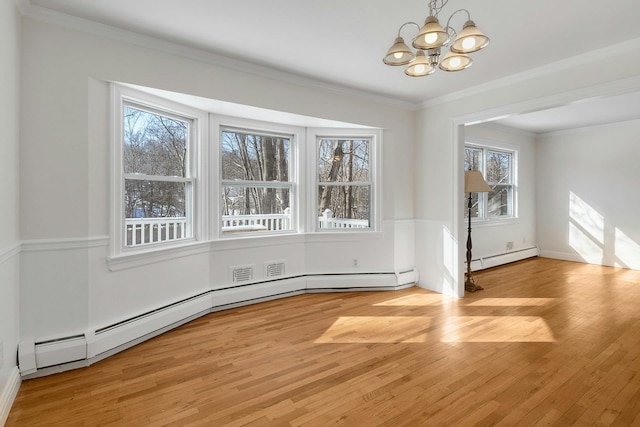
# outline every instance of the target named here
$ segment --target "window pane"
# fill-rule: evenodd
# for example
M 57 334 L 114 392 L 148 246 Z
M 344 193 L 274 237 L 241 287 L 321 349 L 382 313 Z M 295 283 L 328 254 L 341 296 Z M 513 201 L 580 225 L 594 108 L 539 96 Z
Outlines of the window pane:
M 481 165 L 482 167 L 482 150 L 473 148 L 465 147 L 465 162 L 464 169 L 465 171 L 472 170 L 482 170 Z
M 290 139 L 285 137 L 263 135 L 228 131 L 223 131 L 221 135 L 221 159 L 222 179 L 227 180 L 243 180 L 272 182 L 274 181 L 289 182 Z
M 318 187 L 319 203 L 319 209 L 318 214 L 319 228 L 366 228 L 370 227 L 370 197 L 371 187 L 368 185 L 326 185 Z
M 254 231 L 279 231 L 292 229 L 291 211 L 289 207 L 290 193 L 290 188 L 266 187 L 255 187 L 223 185 L 222 224 L 223 233 Z
M 369 140 L 341 139 L 321 139 L 319 145 L 318 168 L 318 178 L 319 182 L 368 182 L 370 178 L 369 149 Z
M 503 184 L 511 184 L 511 176 L 510 172 L 511 168 L 511 154 L 501 152 L 487 151 L 486 168 L 486 180 L 488 183 Z
M 126 179 L 125 184 L 125 246 L 131 246 L 142 245 L 188 238 L 192 235 L 190 224 L 186 216 L 186 200 L 191 184 L 182 182 L 170 182 Z
M 477 193 L 472 193 L 472 200 L 471 217 L 474 218 L 479 218 L 480 205 L 479 202 L 479 194 Z M 469 214 L 468 201 L 468 194 L 466 194 L 465 197 L 464 218 L 468 218 Z
M 137 173 L 149 175 L 186 177 L 187 155 L 188 123 L 183 121 L 125 106 L 123 120 L 124 140 L 123 155 L 123 167 L 125 173 Z
M 180 217 L 186 217 L 186 192 L 188 183 L 141 180 L 135 180 L 127 179 L 125 182 L 125 218 L 132 218 Z
M 492 185 L 493 191 L 488 193 L 488 217 L 511 216 L 512 214 L 512 186 L 508 185 Z

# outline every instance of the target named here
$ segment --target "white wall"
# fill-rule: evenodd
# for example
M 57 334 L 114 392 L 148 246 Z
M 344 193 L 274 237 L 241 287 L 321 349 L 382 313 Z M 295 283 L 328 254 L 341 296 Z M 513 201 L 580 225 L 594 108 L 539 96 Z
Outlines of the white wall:
M 13 1 L 0 2 L 0 56 L 2 63 L 0 70 L 0 126 L 2 132 L 0 139 L 0 194 L 2 198 L 0 213 L 0 426 L 4 423 L 17 386 L 16 352 L 19 338 L 19 217 L 18 213 L 19 197 L 19 80 L 20 64 L 19 58 L 20 36 L 20 18 Z
M 25 18 L 23 28 L 23 63 L 22 94 L 24 122 L 22 147 L 21 232 L 25 240 L 22 264 L 21 336 L 35 339 L 68 336 L 95 329 L 229 283 L 229 265 L 256 264 L 257 280 L 263 279 L 263 262 L 287 259 L 287 274 L 348 272 L 393 271 L 414 266 L 413 245 L 413 157 L 415 112 L 363 97 L 258 76 L 229 69 L 208 62 L 206 58 L 190 58 L 96 34 L 91 34 Z M 205 244 L 193 252 L 165 261 L 110 270 L 107 262 L 109 225 L 109 81 L 117 81 L 287 112 L 383 128 L 383 232 L 365 237 L 305 236 L 279 236 Z M 359 258 L 359 267 L 353 267 L 351 260 Z
M 540 137 L 537 143 L 537 166 L 538 186 L 537 197 L 538 239 L 543 256 L 606 265 L 640 269 L 640 225 L 638 221 L 640 202 L 638 187 L 640 180 L 640 168 L 637 163 L 640 158 L 640 120 L 615 124 L 547 134 Z
M 460 196 L 463 192 L 462 174 L 464 133 L 461 124 L 498 117 L 506 114 L 533 111 L 589 97 L 607 94 L 613 91 L 636 90 L 640 73 L 640 46 L 636 40 L 604 51 L 592 52 L 579 58 L 571 58 L 560 64 L 553 64 L 526 74 L 511 77 L 501 82 L 494 82 L 465 95 L 460 94 L 433 102 L 420 112 L 418 120 L 418 134 L 415 160 L 416 169 L 416 258 L 422 285 L 432 290 L 463 296 L 462 270 L 466 232 L 463 225 L 463 201 Z M 602 61 L 619 64 L 615 67 L 601 67 Z
M 484 258 L 509 252 L 506 247 L 507 242 L 513 242 L 512 252 L 536 246 L 536 216 L 535 202 L 536 192 L 535 159 L 535 134 L 488 123 L 464 127 L 465 142 L 480 144 L 491 147 L 517 151 L 515 167 L 517 180 L 515 190 L 517 202 L 517 218 L 498 222 L 484 222 L 472 223 L 473 259 Z

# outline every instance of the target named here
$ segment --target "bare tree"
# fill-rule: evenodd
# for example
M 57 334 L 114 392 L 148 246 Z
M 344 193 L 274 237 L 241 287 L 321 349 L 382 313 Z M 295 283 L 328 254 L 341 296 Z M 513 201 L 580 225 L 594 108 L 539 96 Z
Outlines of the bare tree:
M 123 162 L 124 173 L 137 174 L 153 176 L 186 176 L 188 124 L 183 121 L 129 107 L 125 107 L 123 129 L 124 133 Z M 184 216 L 186 212 L 185 199 L 185 187 L 183 183 L 129 177 L 125 182 L 125 216 L 132 217 Z

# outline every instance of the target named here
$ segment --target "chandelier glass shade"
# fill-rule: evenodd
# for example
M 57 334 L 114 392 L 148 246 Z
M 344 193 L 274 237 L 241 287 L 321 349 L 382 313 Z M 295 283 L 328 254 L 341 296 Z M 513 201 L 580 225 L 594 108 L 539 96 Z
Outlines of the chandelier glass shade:
M 449 72 L 460 71 L 469 67 L 473 62 L 469 54 L 482 49 L 488 45 L 489 39 L 475 24 L 471 19 L 470 14 L 466 9 L 459 9 L 452 13 L 444 27 L 439 23 L 438 15 L 443 7 L 447 4 L 448 0 L 429 0 L 429 14 L 422 28 L 414 22 L 406 22 L 399 28 L 397 37 L 383 59 L 384 63 L 391 66 L 401 66 L 406 65 L 405 74 L 412 77 L 418 77 L 428 75 L 434 72 L 436 67 Z M 416 50 L 415 54 L 405 42 L 400 33 L 406 25 L 416 26 L 418 33 L 412 40 L 411 46 Z M 467 20 L 458 34 L 450 24 L 453 17 L 460 12 L 466 12 Z M 449 50 L 441 59 L 441 50 L 449 46 Z
M 413 77 L 418 77 L 427 75 L 433 73 L 435 69 L 426 56 L 423 50 L 418 50 L 414 58 L 410 61 L 408 66 L 405 71 L 405 75 L 406 74 Z

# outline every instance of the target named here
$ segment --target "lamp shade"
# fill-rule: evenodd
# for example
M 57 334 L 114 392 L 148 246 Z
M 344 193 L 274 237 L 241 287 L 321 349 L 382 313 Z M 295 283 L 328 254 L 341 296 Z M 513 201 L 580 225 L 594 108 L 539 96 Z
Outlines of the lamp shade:
M 476 170 L 470 171 L 465 171 L 465 179 L 464 192 L 467 193 L 489 192 L 493 191 L 489 185 L 485 181 L 481 172 Z
M 464 53 L 466 54 L 475 52 L 487 46 L 489 42 L 489 38 L 480 30 L 478 29 L 473 21 L 470 20 L 465 23 L 461 32 L 459 33 L 451 47 L 451 51 L 457 53 Z
M 444 71 L 453 72 L 463 70 L 469 67 L 472 63 L 472 59 L 468 56 L 464 54 L 460 54 L 451 52 L 448 52 L 444 57 L 440 63 L 439 68 Z
M 437 18 L 433 16 L 429 16 L 426 20 L 424 25 L 420 30 L 418 34 L 411 44 L 417 49 L 424 49 L 422 50 L 434 49 L 442 46 L 448 42 L 450 37 L 446 30 L 440 25 Z
M 409 63 L 414 57 L 413 53 L 405 43 L 402 37 L 397 37 L 391 47 L 387 52 L 383 60 L 385 64 L 393 66 L 405 65 Z
M 418 77 L 425 76 L 434 72 L 434 69 L 425 55 L 424 51 L 420 50 L 416 53 L 415 58 L 410 62 L 405 72 L 408 76 L 414 77 Z

